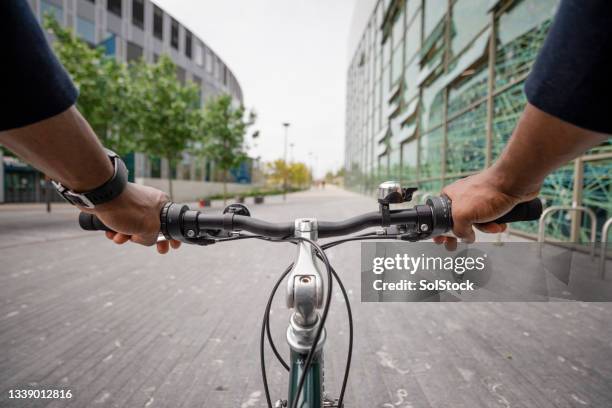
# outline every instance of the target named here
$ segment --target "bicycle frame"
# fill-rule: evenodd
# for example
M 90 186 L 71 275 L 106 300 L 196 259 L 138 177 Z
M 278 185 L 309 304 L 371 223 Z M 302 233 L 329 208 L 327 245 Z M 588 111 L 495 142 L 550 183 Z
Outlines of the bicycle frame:
M 287 406 L 291 407 L 297 395 L 299 380 L 303 373 L 306 357 L 313 344 L 315 336 L 321 317 L 317 310 L 321 308 L 323 304 L 324 283 L 319 268 L 314 248 L 308 242 L 302 241 L 297 244 L 297 256 L 288 278 L 286 298 L 288 308 L 293 309 L 287 333 L 287 339 L 290 349 L 290 379 L 289 384 Z M 326 332 L 324 328 L 316 347 L 316 353 L 307 373 L 303 388 L 296 406 L 300 408 L 321 408 L 328 405 L 324 400 L 323 348 L 326 337 Z M 295 220 L 295 236 L 317 241 L 317 220 L 304 218 Z

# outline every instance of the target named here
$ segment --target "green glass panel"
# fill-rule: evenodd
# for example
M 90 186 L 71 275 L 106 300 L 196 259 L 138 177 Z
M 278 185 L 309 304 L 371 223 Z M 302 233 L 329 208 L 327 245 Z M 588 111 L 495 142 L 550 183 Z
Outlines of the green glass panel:
M 395 85 L 401 77 L 403 70 L 403 48 L 400 44 L 393 52 L 392 63 L 392 76 L 391 85 Z
M 408 22 L 408 27 L 406 31 L 405 44 L 405 51 L 406 61 L 409 62 L 417 55 L 420 48 L 421 42 L 421 24 L 420 11 L 419 15 L 412 20 Z
M 433 31 L 436 26 L 440 21 L 445 14 L 447 10 L 448 4 L 448 0 L 428 0 L 424 2 L 424 32 L 426 37 Z
M 402 156 L 401 171 L 401 179 L 403 183 L 414 184 L 416 181 L 417 157 L 418 147 L 418 143 L 417 139 L 413 139 L 401 145 Z
M 558 0 L 526 0 L 519 2 L 504 13 L 499 19 L 497 30 L 497 47 L 495 69 L 495 86 L 500 87 L 526 74 L 529 70 L 547 34 Z
M 439 193 L 442 189 L 443 185 L 442 180 L 428 180 L 430 181 L 420 182 L 419 185 L 419 191 L 420 191 L 424 193 L 431 193 L 435 194 Z
M 488 73 L 488 69 L 486 65 L 483 65 L 473 70 L 471 74 L 466 76 L 463 80 L 449 89 L 448 116 L 450 117 L 474 103 L 486 97 L 487 93 Z
M 482 103 L 477 107 L 465 113 L 448 123 L 447 134 L 446 167 L 446 174 L 460 174 L 466 172 L 479 170 L 485 167 L 486 130 L 486 104 Z
M 425 132 L 442 123 L 444 110 L 444 91 L 442 80 L 440 79 L 444 77 L 440 77 L 431 84 L 425 87 L 423 90 L 421 101 L 420 122 L 421 129 Z
M 393 146 L 389 156 L 389 179 L 398 180 L 400 179 L 401 167 L 401 146 Z
M 455 56 L 459 54 L 475 37 L 489 22 L 490 18 L 488 13 L 490 0 L 457 0 L 452 8 L 451 35 L 451 55 Z
M 418 13 L 420 13 L 422 0 L 406 0 L 405 5 L 407 20 L 407 22 L 411 22 L 415 17 L 414 16 Z M 420 20 L 420 16 L 418 19 Z
M 407 66 L 404 72 L 404 99 L 407 103 L 417 96 L 419 92 L 419 88 L 417 84 L 417 80 L 420 68 L 418 61 L 415 57 L 412 62 L 412 63 Z
M 397 47 L 398 45 L 402 43 L 404 32 L 404 19 L 403 12 L 399 12 L 396 16 L 393 25 L 392 34 L 393 48 Z
M 542 188 L 540 194 L 545 200 L 546 207 L 557 205 L 571 205 L 574 185 L 574 165 L 571 163 L 552 173 L 545 180 Z M 558 211 L 548 217 L 545 229 L 546 236 L 557 240 L 568 241 L 570 237 L 571 219 L 571 213 L 564 211 Z M 538 228 L 538 221 L 513 223 L 512 228 L 533 234 L 537 234 Z
M 493 118 L 493 130 L 492 153 L 493 159 L 497 158 L 503 149 L 512 134 L 518 119 L 524 109 L 526 102 L 527 102 L 523 91 L 523 82 L 513 86 L 502 93 L 494 97 Z
M 612 159 L 604 159 L 606 160 L 590 161 L 584 162 L 584 171 L 582 201 L 583 205 L 589 207 L 595 212 L 597 219 L 597 224 L 596 228 L 597 236 L 597 240 L 601 242 L 601 229 L 608 218 L 612 216 Z M 591 222 L 588 216 L 582 216 L 582 227 L 580 230 L 580 238 L 581 242 L 590 242 L 591 226 Z
M 426 134 L 422 134 L 419 138 L 419 151 L 420 155 L 419 162 L 419 178 L 421 179 L 437 177 L 441 175 L 442 165 L 443 128 L 441 127 Z

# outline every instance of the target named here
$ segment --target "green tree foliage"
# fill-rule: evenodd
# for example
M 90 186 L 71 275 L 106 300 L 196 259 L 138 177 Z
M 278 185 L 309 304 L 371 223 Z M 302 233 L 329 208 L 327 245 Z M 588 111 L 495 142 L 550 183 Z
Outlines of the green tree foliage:
M 182 85 L 176 76 L 176 66 L 168 56 L 162 56 L 156 64 L 149 64 L 141 60 L 137 62 L 130 67 L 132 85 L 130 98 L 131 102 L 131 110 L 126 113 L 130 121 L 137 130 L 136 145 L 138 149 L 152 155 L 167 159 L 170 167 L 174 168 L 191 143 L 200 137 L 203 118 L 199 103 L 199 89 L 191 83 Z M 169 177 L 169 191 L 172 198 L 172 177 Z
M 106 56 L 103 48 L 93 48 L 76 36 L 73 31 L 62 27 L 51 15 L 46 15 L 44 19 L 44 26 L 57 39 L 52 43 L 55 52 L 70 75 L 79 92 L 77 106 L 79 110 L 88 121 L 104 145 L 122 154 L 134 151 L 134 128 L 124 113 L 130 110 L 130 79 L 126 65 L 117 61 L 114 57 Z
M 287 176 L 288 188 L 303 188 L 310 184 L 311 180 L 310 170 L 306 164 L 301 162 L 287 163 L 283 159 L 278 159 L 267 164 L 267 174 L 266 174 L 268 183 L 278 186 L 282 186 L 284 181 L 285 173 Z
M 162 56 L 156 64 L 149 64 L 141 60 L 128 65 L 119 61 L 114 57 L 105 55 L 103 47 L 93 48 L 74 34 L 71 30 L 63 28 L 51 15 L 46 15 L 44 22 L 45 27 L 55 36 L 53 47 L 60 60 L 71 76 L 79 91 L 77 106 L 105 146 L 123 155 L 137 150 L 150 155 L 167 159 L 171 168 L 175 167 L 182 154 L 190 144 L 200 141 L 203 117 L 199 101 L 199 89 L 193 84 L 183 85 L 176 77 L 176 66 L 168 56 Z M 169 176 L 169 192 L 172 197 L 172 182 Z
M 201 144 L 206 154 L 214 160 L 215 164 L 222 172 L 224 203 L 227 196 L 227 180 L 229 170 L 238 166 L 246 159 L 244 136 L 248 127 L 254 123 L 255 115 L 252 111 L 245 120 L 245 107 L 234 105 L 229 95 L 221 95 L 210 100 L 205 104 L 201 126 Z

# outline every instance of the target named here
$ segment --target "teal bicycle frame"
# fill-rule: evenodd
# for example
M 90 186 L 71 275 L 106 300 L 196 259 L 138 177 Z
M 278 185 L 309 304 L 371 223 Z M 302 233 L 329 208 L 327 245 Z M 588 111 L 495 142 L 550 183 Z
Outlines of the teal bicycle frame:
M 318 408 L 323 407 L 323 361 L 321 353 L 313 359 L 307 374 L 297 407 L 304 408 Z M 291 351 L 290 364 L 290 378 L 288 395 L 289 397 L 288 401 L 290 405 L 295 399 L 297 395 L 297 390 L 300 378 L 303 372 L 304 364 L 306 359 L 306 355 Z

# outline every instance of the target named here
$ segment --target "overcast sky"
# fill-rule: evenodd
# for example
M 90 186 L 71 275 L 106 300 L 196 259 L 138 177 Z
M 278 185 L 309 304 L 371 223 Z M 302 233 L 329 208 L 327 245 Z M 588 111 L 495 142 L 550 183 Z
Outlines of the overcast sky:
M 349 28 L 353 11 L 354 0 L 236 0 L 230 1 L 208 0 L 154 0 L 164 9 L 188 27 L 213 49 L 232 70 L 242 87 L 246 107 L 255 109 L 259 116 L 255 128 L 260 130 L 259 146 L 250 153 L 267 161 L 283 157 L 283 133 L 282 122 L 290 122 L 289 139 L 294 145 L 294 159 L 316 165 L 315 174 L 320 176 L 330 169 L 336 170 L 343 165 L 344 149 L 345 87 L 346 78 Z M 319 160 L 309 162 L 308 152 L 312 152 Z

